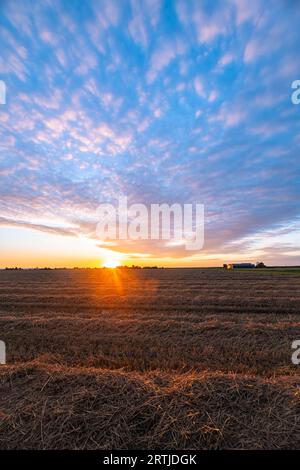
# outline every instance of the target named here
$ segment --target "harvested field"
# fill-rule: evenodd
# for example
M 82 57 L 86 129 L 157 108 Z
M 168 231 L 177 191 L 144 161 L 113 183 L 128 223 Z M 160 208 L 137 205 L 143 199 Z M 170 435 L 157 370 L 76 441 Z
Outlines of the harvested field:
M 283 449 L 300 447 L 300 367 L 291 363 L 291 342 L 300 338 L 300 271 L 294 270 L 272 269 L 228 272 L 218 269 L 100 270 L 0 271 L 0 339 L 7 344 L 7 366 L 0 366 L 0 449 L 44 449 L 48 448 L 91 449 L 235 449 Z

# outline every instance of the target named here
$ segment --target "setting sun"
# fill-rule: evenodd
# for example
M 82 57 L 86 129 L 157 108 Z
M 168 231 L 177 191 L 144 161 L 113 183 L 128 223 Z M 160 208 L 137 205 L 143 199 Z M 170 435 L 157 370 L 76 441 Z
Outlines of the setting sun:
M 102 267 L 109 268 L 115 268 L 121 265 L 122 264 L 122 260 L 124 257 L 122 254 L 108 250 L 105 250 L 105 255 L 103 252 L 103 256 Z
M 103 267 L 108 268 L 115 268 L 119 266 L 120 265 L 118 261 L 113 259 L 110 259 L 108 260 L 103 263 Z

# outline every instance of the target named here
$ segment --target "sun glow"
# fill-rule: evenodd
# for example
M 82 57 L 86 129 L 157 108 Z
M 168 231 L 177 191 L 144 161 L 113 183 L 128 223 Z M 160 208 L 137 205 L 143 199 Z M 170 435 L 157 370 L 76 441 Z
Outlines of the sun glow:
M 102 267 L 109 268 L 115 268 L 121 265 L 122 264 L 121 262 L 123 258 L 123 257 L 121 254 L 114 252 L 106 250 L 106 252 L 104 256 L 103 257 Z
M 103 267 L 108 268 L 115 268 L 119 266 L 120 264 L 117 260 L 111 259 L 109 260 L 108 260 L 103 263 Z

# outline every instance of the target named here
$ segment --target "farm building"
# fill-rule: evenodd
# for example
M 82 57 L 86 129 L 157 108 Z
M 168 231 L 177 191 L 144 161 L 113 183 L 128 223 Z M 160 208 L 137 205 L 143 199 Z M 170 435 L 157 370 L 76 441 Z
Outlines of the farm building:
M 225 264 L 223 265 L 224 269 L 248 269 L 255 268 L 255 265 L 251 263 L 235 263 L 231 264 Z

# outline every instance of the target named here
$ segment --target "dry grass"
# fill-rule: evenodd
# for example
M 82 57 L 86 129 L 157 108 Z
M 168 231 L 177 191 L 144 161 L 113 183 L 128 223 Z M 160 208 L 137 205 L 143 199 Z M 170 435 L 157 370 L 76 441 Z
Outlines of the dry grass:
M 98 448 L 102 449 L 123 448 L 189 449 L 242 448 L 298 448 L 300 443 L 300 389 L 299 368 L 291 364 L 291 341 L 300 338 L 300 277 L 297 271 L 289 272 L 278 270 L 243 272 L 228 272 L 217 270 L 175 270 L 131 271 L 92 270 L 82 271 L 44 271 L 0 272 L 0 339 L 7 343 L 8 365 L 0 367 L 0 448 Z

